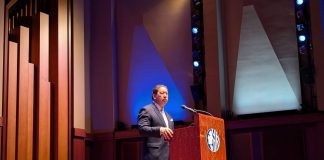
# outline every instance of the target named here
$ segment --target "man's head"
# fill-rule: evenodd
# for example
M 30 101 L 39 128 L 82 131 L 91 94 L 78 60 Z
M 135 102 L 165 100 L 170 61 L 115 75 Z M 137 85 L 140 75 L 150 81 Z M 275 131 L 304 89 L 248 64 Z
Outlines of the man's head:
M 160 107 L 164 107 L 164 106 L 168 101 L 168 90 L 166 86 L 164 85 L 159 84 L 157 85 L 153 88 L 152 94 L 152 98 Z

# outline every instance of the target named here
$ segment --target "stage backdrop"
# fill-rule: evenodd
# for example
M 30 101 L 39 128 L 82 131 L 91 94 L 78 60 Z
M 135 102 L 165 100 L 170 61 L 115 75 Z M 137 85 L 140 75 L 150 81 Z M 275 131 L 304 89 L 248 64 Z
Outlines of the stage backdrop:
M 191 120 L 191 115 L 180 107 L 183 104 L 193 107 L 193 99 L 191 95 L 190 86 L 193 82 L 192 67 L 191 34 L 190 1 L 186 0 L 141 0 L 137 1 L 129 0 L 118 0 L 116 3 L 116 18 L 117 60 L 119 120 L 127 125 L 133 125 L 137 123 L 137 115 L 141 107 L 152 102 L 151 96 L 154 85 L 160 83 L 167 85 L 169 90 L 169 102 L 166 106 L 166 110 L 171 114 L 175 121 L 180 120 Z
M 225 50 L 228 58 L 229 92 L 231 104 L 231 110 L 237 115 L 292 110 L 300 109 L 301 97 L 299 68 L 295 26 L 294 1 L 277 0 L 275 1 L 268 0 L 250 1 L 245 0 L 239 1 L 233 0 L 229 0 L 224 3 L 223 13 L 225 37 Z

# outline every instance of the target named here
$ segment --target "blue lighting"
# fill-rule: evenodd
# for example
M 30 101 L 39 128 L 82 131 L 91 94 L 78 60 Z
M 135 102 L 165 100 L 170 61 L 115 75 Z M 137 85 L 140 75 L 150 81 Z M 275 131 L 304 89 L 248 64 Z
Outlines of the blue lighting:
M 298 5 L 302 5 L 304 1 L 302 0 L 296 0 L 296 4 Z
M 194 61 L 193 64 L 194 67 L 199 67 L 199 62 L 198 61 Z
M 127 94 L 125 98 L 126 102 L 125 103 L 126 106 L 125 111 L 128 113 L 124 113 L 128 119 L 130 124 L 137 124 L 137 116 L 141 108 L 146 105 L 152 102 L 151 95 L 152 97 L 152 88 L 157 84 L 163 84 L 168 87 L 169 95 L 169 101 L 165 107 L 166 111 L 173 117 L 174 121 L 184 120 L 188 112 L 179 107 L 183 104 L 187 104 L 181 92 L 176 83 L 177 80 L 166 67 L 167 66 L 159 54 L 157 50 L 149 36 L 144 27 L 139 27 L 135 29 L 133 37 L 134 46 L 131 50 L 132 54 L 129 64 L 128 85 L 126 86 Z
M 304 42 L 306 40 L 306 36 L 304 35 L 300 35 L 298 38 L 300 42 Z
M 199 28 L 196 27 L 192 28 L 192 32 L 193 34 L 197 34 L 198 33 L 198 29 Z

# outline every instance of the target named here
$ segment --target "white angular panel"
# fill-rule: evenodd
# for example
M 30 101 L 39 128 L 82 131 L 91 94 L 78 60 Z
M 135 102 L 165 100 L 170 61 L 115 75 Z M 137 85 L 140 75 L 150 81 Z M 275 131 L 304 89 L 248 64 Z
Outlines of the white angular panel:
M 275 53 L 267 35 L 261 23 L 253 6 L 247 6 L 243 8 L 243 14 L 241 31 L 237 66 L 234 91 L 233 106 L 233 111 L 235 115 L 257 113 L 300 109 L 300 105 L 296 96 Z

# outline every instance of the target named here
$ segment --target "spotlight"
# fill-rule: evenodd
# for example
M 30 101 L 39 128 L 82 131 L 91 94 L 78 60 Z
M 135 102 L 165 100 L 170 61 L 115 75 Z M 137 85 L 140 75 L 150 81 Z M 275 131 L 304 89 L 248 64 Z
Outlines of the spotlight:
M 304 35 L 299 35 L 298 39 L 299 39 L 300 42 L 304 42 L 306 40 L 306 36 Z
M 199 67 L 199 62 L 198 61 L 194 61 L 193 64 L 193 65 L 195 68 Z
M 199 33 L 198 32 L 198 28 L 197 27 L 193 27 L 192 29 L 192 33 L 195 34 Z
M 296 0 L 296 4 L 298 5 L 302 5 L 304 1 L 302 0 Z
M 302 31 L 304 29 L 304 25 L 302 24 L 298 24 L 297 26 L 297 30 L 300 31 Z

